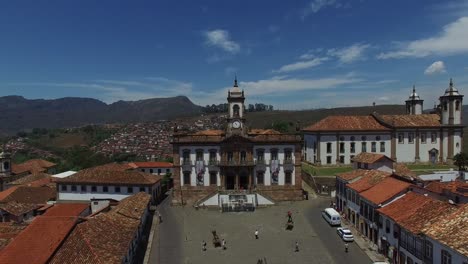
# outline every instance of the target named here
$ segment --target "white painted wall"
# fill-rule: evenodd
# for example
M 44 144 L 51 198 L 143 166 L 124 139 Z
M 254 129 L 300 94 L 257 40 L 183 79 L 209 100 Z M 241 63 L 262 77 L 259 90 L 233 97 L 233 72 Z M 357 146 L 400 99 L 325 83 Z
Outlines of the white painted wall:
M 169 173 L 173 174 L 173 168 L 163 168 L 153 167 L 149 168 L 150 167 L 146 168 L 139 168 L 136 170 L 143 172 L 150 173 L 154 175 L 166 175 L 164 174 Z
M 262 149 L 264 150 L 264 159 L 267 165 L 264 177 L 264 185 L 271 185 L 271 173 L 270 168 L 271 154 L 271 150 L 275 149 L 278 150 L 278 159 L 280 162 L 280 169 L 278 177 L 278 185 L 284 185 L 285 181 L 285 173 L 283 163 L 285 156 L 285 150 L 288 149 L 292 151 L 291 155 L 293 164 L 294 164 L 295 160 L 295 155 L 294 157 L 295 149 L 294 145 L 258 145 L 254 146 L 253 153 L 255 163 L 257 160 L 257 155 L 256 157 L 257 150 Z M 293 168 L 292 175 L 292 185 L 295 185 L 295 171 Z M 254 169 L 254 177 L 256 182 L 256 169 Z
M 58 184 L 58 200 L 83 201 L 89 201 L 92 199 L 112 199 L 120 201 L 121 200 L 137 193 L 140 192 L 140 186 L 120 186 L 120 192 L 116 192 L 115 189 L 116 186 L 108 186 L 108 192 L 103 192 L 103 186 L 96 186 L 97 188 L 96 192 L 91 192 L 91 186 L 83 185 L 86 186 L 86 191 L 81 191 L 81 185 L 77 185 L 77 190 L 72 192 L 71 187 L 73 185 L 66 184 L 68 190 L 62 190 L 62 184 Z M 146 193 L 150 194 L 154 198 L 153 192 L 156 190 L 159 192 L 158 188 L 159 186 L 159 182 L 150 188 L 148 187 L 143 187 Z M 129 187 L 133 188 L 133 192 L 129 193 L 127 189 Z
M 452 249 L 448 247 L 429 237 L 426 237 L 426 240 L 432 243 L 433 247 L 433 263 L 440 263 L 441 261 L 441 251 L 444 250 L 448 251 L 451 255 L 452 259 L 452 263 L 461 263 L 468 262 L 468 256 L 464 256 Z
M 190 150 L 190 160 L 194 166 L 196 159 L 196 150 L 203 150 L 203 160 L 205 161 L 205 165 L 209 165 L 208 164 L 210 157 L 210 150 L 216 150 L 216 160 L 220 161 L 221 157 L 220 152 L 220 147 L 216 145 L 211 145 L 207 146 L 181 146 L 179 149 L 180 160 L 180 164 L 183 164 L 183 154 L 185 150 Z M 190 180 L 190 186 L 196 186 L 196 174 L 195 167 L 192 167 L 192 170 Z M 210 173 L 206 167 L 204 174 L 204 186 L 209 186 L 210 184 L 209 179 Z M 184 172 L 181 167 L 180 172 L 180 181 L 183 186 L 184 184 L 183 180 Z M 217 186 L 221 186 L 221 181 L 219 172 L 217 175 Z

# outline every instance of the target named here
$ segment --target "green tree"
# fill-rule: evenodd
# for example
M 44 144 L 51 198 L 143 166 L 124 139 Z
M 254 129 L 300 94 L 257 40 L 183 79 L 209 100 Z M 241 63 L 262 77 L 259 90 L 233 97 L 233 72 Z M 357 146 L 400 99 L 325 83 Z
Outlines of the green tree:
M 468 155 L 463 152 L 460 152 L 454 156 L 454 164 L 459 167 L 459 169 L 460 171 L 465 170 L 465 169 L 468 164 Z

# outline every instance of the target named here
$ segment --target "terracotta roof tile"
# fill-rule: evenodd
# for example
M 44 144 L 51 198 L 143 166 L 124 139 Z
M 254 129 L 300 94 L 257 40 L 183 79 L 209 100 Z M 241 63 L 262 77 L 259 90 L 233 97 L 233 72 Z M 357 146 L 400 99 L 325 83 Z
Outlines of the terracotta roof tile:
M 26 223 L 22 223 L 18 224 L 14 222 L 0 222 L 0 252 L 6 246 L 21 232 L 26 228 L 28 224 Z
M 393 197 L 406 190 L 412 185 L 407 182 L 396 179 L 392 177 L 387 177 L 380 182 L 375 185 L 371 188 L 361 193 L 361 197 L 377 205 L 381 204 L 387 201 Z
M 412 180 L 410 179 L 418 178 L 417 174 L 415 173 L 406 166 L 405 164 L 401 163 L 393 163 L 393 167 L 394 173 L 392 174 L 408 179 Z
M 194 134 L 195 135 L 201 135 L 216 136 L 220 136 L 225 134 L 223 130 L 202 130 L 204 131 L 200 131 Z
M 98 171 L 126 171 L 132 169 L 132 167 L 127 163 L 119 163 L 113 162 L 115 163 L 110 163 L 98 166 L 92 167 L 91 169 Z
M 348 188 L 352 189 L 357 192 L 360 193 L 365 191 L 376 185 L 391 175 L 390 173 L 378 170 L 361 170 L 363 173 L 362 178 L 354 182 L 347 185 Z
M 55 200 L 56 196 L 56 190 L 47 186 L 39 187 L 19 186 L 15 186 L 0 193 L 0 203 L 6 203 L 11 201 L 15 201 L 21 203 L 40 204 L 44 204 L 51 200 Z
M 17 174 L 19 174 L 27 172 L 32 173 L 43 172 L 47 170 L 49 168 L 56 166 L 56 164 L 45 160 L 39 159 L 32 159 L 25 162 L 18 164 L 12 164 L 12 173 Z
M 397 223 L 409 217 L 413 217 L 417 209 L 418 209 L 427 203 L 433 200 L 432 198 L 410 191 L 411 192 L 406 193 L 403 197 L 391 203 L 384 207 L 378 209 L 377 211 L 381 214 L 386 216 L 390 218 Z
M 381 160 L 382 159 L 386 159 L 390 161 L 391 162 L 393 162 L 393 160 L 385 155 L 383 154 L 370 153 L 366 152 L 361 152 L 352 159 L 353 162 L 358 162 L 371 164 Z
M 33 221 L 26 229 L 22 232 L 7 246 L 0 252 L 0 263 L 16 263 L 41 264 L 46 263 L 73 228 L 77 220 L 77 217 L 50 217 L 38 216 Z
M 336 174 L 336 177 L 340 178 L 345 181 L 351 181 L 360 177 L 364 176 L 367 171 L 370 171 L 368 170 L 361 169 L 357 169 L 348 172 L 340 173 Z
M 425 186 L 425 189 L 430 191 L 434 193 L 441 194 L 443 193 L 443 185 L 445 184 L 437 181 L 432 181 L 434 182 L 431 182 Z
M 161 180 L 161 176 L 154 175 L 138 171 L 130 170 L 108 170 L 108 168 L 104 169 L 101 167 L 91 168 L 82 170 L 68 177 L 54 180 L 58 183 L 93 183 L 100 184 L 104 183 L 109 184 L 131 184 L 152 185 L 156 183 Z
M 171 168 L 173 167 L 173 163 L 167 162 L 132 162 L 128 164 L 133 168 Z
M 11 185 L 24 185 L 44 179 L 50 179 L 51 177 L 51 175 L 46 173 L 38 172 L 40 173 L 35 172 L 37 173 L 34 173 L 18 179 L 14 181 L 9 183 Z M 49 181 L 50 183 L 50 180 Z
M 468 195 L 468 183 L 466 183 L 459 181 L 447 182 L 443 182 L 433 181 L 428 184 L 425 188 L 430 191 L 436 193 L 440 194 L 447 193 L 452 193 L 467 197 Z
M 90 208 L 90 205 L 87 203 L 64 203 L 62 204 L 55 204 L 44 213 L 43 216 L 73 216 L 77 217 L 81 215 L 84 211 Z
M 273 129 L 253 129 L 249 131 L 248 130 L 248 134 L 281 134 L 280 132 Z
M 135 236 L 140 224 L 143 215 L 150 201 L 150 195 L 143 193 L 139 193 L 122 200 L 119 205 L 107 213 L 101 213 L 93 217 L 89 217 L 85 222 L 78 224 L 74 231 L 70 235 L 51 260 L 50 263 L 68 263 L 72 264 L 85 263 L 122 263 L 128 251 L 131 242 Z
M 307 131 L 314 132 L 317 131 L 371 131 L 387 131 L 390 129 L 380 124 L 371 114 L 366 116 L 329 116 L 310 126 L 302 130 Z
M 421 114 L 419 115 L 381 115 L 380 117 L 387 123 L 392 126 L 397 127 L 440 127 L 440 116 L 436 114 Z
M 468 244 L 467 240 L 468 236 L 468 204 L 463 204 L 455 211 L 449 215 L 445 214 L 442 218 L 425 230 L 424 229 L 424 233 L 428 236 L 440 242 L 457 251 L 463 255 L 468 257 Z
M 41 205 L 24 203 L 20 203 L 13 201 L 12 201 L 5 204 L 0 204 L 0 209 L 1 209 L 13 215 L 18 216 L 32 211 L 41 207 Z

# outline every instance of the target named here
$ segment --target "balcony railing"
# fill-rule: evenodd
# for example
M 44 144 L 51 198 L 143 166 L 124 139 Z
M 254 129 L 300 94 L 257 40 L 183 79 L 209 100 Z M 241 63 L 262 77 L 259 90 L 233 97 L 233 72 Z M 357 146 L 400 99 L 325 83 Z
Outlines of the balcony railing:
M 253 166 L 254 164 L 255 163 L 251 160 L 221 160 L 220 165 L 221 166 Z
M 290 171 L 290 172 L 294 170 L 294 161 L 291 159 L 284 159 L 283 162 L 283 167 L 284 171 Z
M 181 167 L 183 171 L 191 171 L 192 169 L 193 164 L 191 160 L 183 160 L 181 164 Z
M 215 172 L 219 171 L 219 167 L 220 163 L 218 160 L 209 160 L 208 163 L 208 170 L 211 171 Z

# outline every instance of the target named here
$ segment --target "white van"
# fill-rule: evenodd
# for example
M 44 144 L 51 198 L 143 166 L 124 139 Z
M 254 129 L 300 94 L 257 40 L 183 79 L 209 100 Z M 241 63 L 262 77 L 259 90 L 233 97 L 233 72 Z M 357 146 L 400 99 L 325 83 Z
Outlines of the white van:
M 322 213 L 323 218 L 331 225 L 333 226 L 336 225 L 341 225 L 341 220 L 340 215 L 335 209 L 331 208 L 326 208 Z

